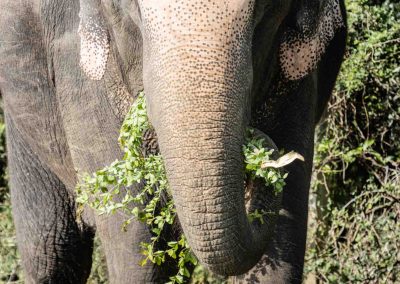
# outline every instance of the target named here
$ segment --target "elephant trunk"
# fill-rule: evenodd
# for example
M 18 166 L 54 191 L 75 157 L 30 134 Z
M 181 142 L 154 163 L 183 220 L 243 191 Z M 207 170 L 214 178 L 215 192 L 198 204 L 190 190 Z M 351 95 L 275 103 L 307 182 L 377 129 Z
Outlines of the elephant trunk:
M 170 51 L 169 57 L 163 57 L 163 68 L 148 71 L 145 85 L 149 116 L 158 136 L 160 149 L 164 159 L 168 178 L 179 219 L 192 250 L 202 263 L 215 272 L 222 275 L 237 275 L 245 272 L 255 265 L 265 251 L 268 236 L 272 230 L 268 225 L 255 226 L 249 223 L 246 214 L 244 184 L 244 161 L 242 151 L 245 129 L 248 124 L 249 105 L 247 101 L 250 95 L 251 77 L 251 53 L 233 62 L 218 62 L 216 66 L 212 66 L 215 62 L 197 57 L 196 61 L 180 61 L 176 58 L 195 58 L 197 53 L 196 49 L 175 49 Z
M 242 146 L 250 112 L 250 97 L 252 82 L 252 72 L 253 0 L 238 0 L 226 2 L 201 0 L 196 2 L 168 1 L 140 1 L 143 39 L 143 75 L 149 118 L 157 133 L 160 150 L 165 162 L 167 175 L 179 219 L 190 246 L 200 261 L 213 271 L 222 275 L 236 275 L 244 273 L 256 264 L 264 252 L 271 230 L 269 219 L 265 225 L 249 223 L 246 212 L 244 182 L 244 161 L 242 151 Z

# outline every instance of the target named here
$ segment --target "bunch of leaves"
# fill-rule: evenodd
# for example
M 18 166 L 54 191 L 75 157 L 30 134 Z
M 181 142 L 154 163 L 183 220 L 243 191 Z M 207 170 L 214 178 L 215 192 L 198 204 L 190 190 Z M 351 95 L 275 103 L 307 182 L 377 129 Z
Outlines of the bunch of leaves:
M 145 265 L 149 262 L 159 265 L 164 264 L 169 257 L 177 261 L 177 274 L 169 278 L 171 283 L 183 283 L 191 277 L 190 267 L 197 265 L 197 260 L 192 253 L 184 235 L 180 236 L 177 241 L 167 241 L 167 249 L 160 249 L 158 245 L 166 226 L 173 224 L 176 217 L 176 213 L 168 183 L 162 156 L 151 154 L 145 156 L 142 150 L 142 137 L 144 132 L 151 128 L 147 117 L 144 93 L 141 92 L 124 120 L 120 133 L 119 142 L 124 153 L 123 158 L 100 170 L 91 175 L 84 175 L 77 188 L 77 201 L 82 209 L 85 204 L 97 210 L 98 214 L 111 214 L 121 210 L 131 217 L 124 222 L 123 227 L 127 226 L 134 218 L 148 225 L 153 235 L 150 243 L 141 243 L 142 252 L 145 257 L 140 264 Z M 282 165 L 275 165 L 270 156 L 274 150 L 268 150 L 263 145 L 264 140 L 252 137 L 253 130 L 249 130 L 243 150 L 245 158 L 245 170 L 247 179 L 261 178 L 265 183 L 266 188 L 270 188 L 277 194 L 281 192 L 285 184 L 284 179 L 288 176 L 277 169 Z M 263 223 L 264 216 L 270 212 L 261 211 L 249 212 L 249 220 L 259 219 Z M 129 190 L 134 184 L 140 191 Z M 163 195 L 167 195 L 167 201 L 162 203 Z M 273 166 L 264 166 L 269 163 Z
M 245 141 L 245 146 L 244 144 L 242 148 L 244 155 L 245 171 L 247 178 L 253 180 L 257 178 L 262 179 L 265 183 L 265 187 L 272 187 L 275 193 L 278 194 L 282 192 L 285 185 L 285 180 L 288 174 L 286 173 L 283 174 L 281 170 L 277 169 L 281 167 L 280 165 L 276 165 L 276 167 L 268 166 L 264 166 L 268 161 L 274 165 L 277 162 L 272 160 L 272 155 L 275 150 L 265 148 L 263 144 L 265 140 L 261 139 L 256 139 L 252 137 L 253 131 L 252 129 L 248 129 Z
M 196 264 L 195 258 L 191 256 L 188 246 L 184 237 L 177 242 L 168 242 L 169 250 L 157 250 L 157 245 L 166 224 L 172 225 L 176 215 L 172 200 L 168 200 L 165 204 L 161 204 L 161 197 L 165 191 L 169 196 L 169 191 L 163 162 L 160 155 L 152 155 L 144 156 L 142 152 L 142 135 L 150 126 L 147 117 L 144 94 L 140 93 L 127 115 L 122 126 L 119 139 L 124 155 L 121 160 L 116 160 L 110 165 L 90 175 L 83 176 L 83 181 L 77 186 L 77 203 L 89 206 L 97 210 L 98 214 L 111 214 L 121 210 L 131 217 L 124 222 L 123 227 L 128 226 L 134 218 L 150 226 L 153 235 L 150 243 L 141 243 L 142 251 L 145 257 L 140 264 L 145 265 L 148 261 L 160 265 L 164 263 L 167 255 L 174 259 L 178 259 L 179 270 L 177 275 L 171 277 L 171 283 L 183 283 L 184 277 L 188 277 L 188 263 Z M 139 192 L 127 189 L 134 185 L 141 185 Z
M 328 107 L 328 116 L 320 128 L 314 164 L 315 170 L 312 190 L 317 219 L 313 224 L 310 236 L 314 240 L 307 252 L 306 273 L 313 272 L 319 281 L 325 283 L 397 283 L 400 278 L 400 230 L 398 224 L 400 213 L 399 199 L 400 195 L 400 71 L 399 63 L 400 51 L 400 3 L 392 1 L 347 0 L 349 32 L 346 58 L 339 76 L 334 95 Z
M 270 162 L 275 166 L 277 162 L 272 159 L 275 150 L 265 148 L 263 144 L 265 140 L 261 139 L 257 139 L 253 138 L 253 129 L 248 129 L 244 146 L 243 144 L 242 150 L 244 154 L 245 172 L 247 182 L 257 179 L 263 180 L 266 187 L 272 188 L 275 194 L 279 194 L 282 192 L 285 185 L 285 180 L 288 174 L 281 171 L 277 168 L 271 167 L 266 167 L 265 164 Z M 267 211 L 264 209 L 256 209 L 253 211 L 247 213 L 248 221 L 253 222 L 256 220 L 262 224 L 264 224 L 264 217 L 270 214 L 274 214 L 274 212 Z

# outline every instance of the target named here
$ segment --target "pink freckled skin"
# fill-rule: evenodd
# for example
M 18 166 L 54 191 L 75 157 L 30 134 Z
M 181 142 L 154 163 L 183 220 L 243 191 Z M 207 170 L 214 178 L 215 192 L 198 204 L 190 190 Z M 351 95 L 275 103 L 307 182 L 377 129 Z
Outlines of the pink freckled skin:
M 80 65 L 85 73 L 90 79 L 95 80 L 101 80 L 105 72 L 109 51 L 109 40 L 107 30 L 101 25 L 93 19 L 90 18 L 85 21 L 82 19 L 80 23 L 78 32 L 81 40 Z
M 343 17 L 342 17 L 338 0 L 330 1 L 325 7 L 315 31 L 310 35 L 305 37 L 302 35 L 288 33 L 286 41 L 282 43 L 280 50 L 280 64 L 285 77 L 290 80 L 298 80 L 304 77 L 315 69 L 321 57 L 325 51 L 327 46 L 334 36 L 337 29 L 338 29 L 344 26 Z

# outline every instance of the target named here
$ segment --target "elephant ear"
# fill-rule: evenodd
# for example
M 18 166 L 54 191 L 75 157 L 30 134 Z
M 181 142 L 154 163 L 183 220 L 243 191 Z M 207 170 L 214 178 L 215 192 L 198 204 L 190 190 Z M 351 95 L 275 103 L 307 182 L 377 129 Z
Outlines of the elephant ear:
M 284 34 L 279 53 L 280 65 L 285 78 L 289 80 L 297 80 L 301 79 L 314 70 L 337 31 L 345 25 L 340 5 L 339 0 L 301 0 L 296 3 L 294 10 L 289 16 L 287 28 Z
M 106 69 L 106 65 L 109 53 L 109 36 L 104 17 L 102 13 L 100 5 L 101 5 L 100 0 L 80 0 L 80 14 L 79 12 L 80 21 L 78 31 L 81 46 L 80 51 L 80 65 L 86 75 L 93 80 L 100 80 L 104 75 Z

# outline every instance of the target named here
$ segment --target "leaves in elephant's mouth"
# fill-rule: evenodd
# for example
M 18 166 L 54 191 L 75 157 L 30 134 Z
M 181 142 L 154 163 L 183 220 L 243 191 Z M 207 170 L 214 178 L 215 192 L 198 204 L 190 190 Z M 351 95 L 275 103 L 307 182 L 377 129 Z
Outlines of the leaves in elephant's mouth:
M 191 251 L 183 233 L 177 241 L 169 241 L 165 250 L 158 250 L 157 245 L 166 227 L 171 225 L 175 222 L 176 213 L 168 184 L 162 156 L 158 154 L 151 154 L 145 155 L 142 150 L 142 138 L 145 131 L 151 128 L 147 116 L 145 100 L 143 91 L 132 106 L 123 123 L 120 133 L 119 142 L 124 154 L 123 159 L 115 161 L 110 165 L 90 175 L 86 174 L 81 177 L 81 181 L 77 187 L 77 202 L 82 210 L 84 205 L 88 205 L 100 214 L 111 214 L 119 210 L 131 216 L 122 225 L 124 229 L 135 219 L 147 224 L 153 233 L 150 243 L 141 243 L 142 252 L 145 257 L 140 264 L 144 265 L 149 261 L 158 265 L 162 265 L 168 257 L 177 260 L 178 266 L 178 273 L 170 279 L 170 283 L 183 283 L 186 278 L 190 278 L 188 266 L 197 264 L 197 260 Z M 257 139 L 252 136 L 253 132 L 250 128 L 247 132 L 246 142 L 243 147 L 246 182 L 256 179 L 262 179 L 267 189 L 272 190 L 277 194 L 283 190 L 287 173 L 283 173 L 278 168 L 286 165 L 296 159 L 303 159 L 300 155 L 292 152 L 275 161 L 270 158 L 274 150 L 266 149 L 263 145 L 263 139 Z M 248 217 L 251 222 L 257 220 L 262 224 L 265 216 L 272 213 L 261 210 L 248 213 Z M 137 184 L 142 189 L 134 194 L 131 190 L 123 190 Z M 163 202 L 163 196 L 167 196 L 167 200 Z

